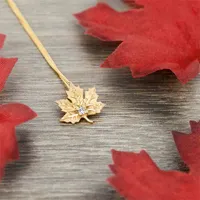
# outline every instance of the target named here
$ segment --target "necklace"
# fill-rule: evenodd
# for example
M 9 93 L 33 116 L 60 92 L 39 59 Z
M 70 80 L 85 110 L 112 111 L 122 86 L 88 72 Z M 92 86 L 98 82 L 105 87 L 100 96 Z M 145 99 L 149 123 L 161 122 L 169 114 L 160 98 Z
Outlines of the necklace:
M 64 99 L 56 101 L 58 105 L 65 114 L 61 119 L 60 121 L 63 122 L 70 123 L 74 124 L 79 122 L 83 117 L 88 123 L 93 123 L 93 121 L 88 118 L 88 116 L 93 115 L 100 113 L 104 106 L 105 106 L 102 102 L 98 102 L 98 96 L 95 88 L 91 88 L 84 92 L 84 90 L 78 86 L 75 86 L 72 82 L 68 80 L 58 68 L 46 49 L 35 33 L 13 0 L 7 0 L 7 2 L 13 12 L 16 16 L 26 32 L 34 43 L 49 65 L 51 67 L 61 80 L 68 91 L 67 92 L 67 99 Z

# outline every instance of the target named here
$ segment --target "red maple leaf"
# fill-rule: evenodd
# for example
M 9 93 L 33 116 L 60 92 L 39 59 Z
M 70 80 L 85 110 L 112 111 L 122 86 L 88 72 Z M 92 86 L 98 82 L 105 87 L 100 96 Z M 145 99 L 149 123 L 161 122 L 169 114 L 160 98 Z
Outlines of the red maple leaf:
M 96 6 L 75 15 L 81 25 L 86 28 L 86 34 L 93 36 L 106 41 L 119 41 L 123 42 L 119 46 L 104 62 L 101 66 L 106 67 L 117 68 L 129 66 L 132 73 L 133 77 L 141 77 L 159 70 L 168 69 L 172 71 L 182 83 L 185 83 L 196 76 L 200 70 L 199 60 L 200 52 L 200 1 L 198 0 L 143 0 L 123 0 L 132 6 L 135 2 L 144 7 L 139 9 L 131 8 L 130 10 L 123 12 L 119 12 L 113 9 L 105 3 L 98 3 Z
M 147 153 L 144 150 L 139 153 L 121 152 L 113 150 L 112 152 L 114 164 L 110 166 L 111 169 L 114 174 L 114 176 L 108 179 L 109 183 L 124 197 L 128 200 L 200 200 L 200 121 L 198 122 L 190 121 L 192 134 L 185 134 L 177 132 L 173 132 L 174 139 L 178 150 L 182 158 L 187 165 L 190 169 L 189 173 L 177 171 L 164 171 L 158 168 Z
M 15 126 L 32 119 L 36 117 L 36 113 L 29 108 L 28 106 L 22 104 L 16 103 L 12 103 L 14 104 L 10 104 L 0 105 L 0 181 L 2 177 L 4 172 L 4 168 L 6 164 L 12 161 L 17 160 L 19 159 L 19 155 L 18 146 L 15 133 Z
M 2 90 L 8 77 L 12 70 L 14 66 L 17 61 L 17 58 L 4 58 L 0 57 L 0 91 Z M 2 34 L 0 34 L 0 49 L 2 48 L 4 43 L 5 39 L 6 36 Z

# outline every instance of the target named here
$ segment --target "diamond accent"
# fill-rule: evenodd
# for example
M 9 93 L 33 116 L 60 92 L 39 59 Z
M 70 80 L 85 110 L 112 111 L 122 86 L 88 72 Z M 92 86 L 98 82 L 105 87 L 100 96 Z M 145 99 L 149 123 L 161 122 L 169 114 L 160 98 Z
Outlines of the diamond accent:
M 82 107 L 81 107 L 78 109 L 79 115 L 84 115 L 86 112 L 84 108 Z

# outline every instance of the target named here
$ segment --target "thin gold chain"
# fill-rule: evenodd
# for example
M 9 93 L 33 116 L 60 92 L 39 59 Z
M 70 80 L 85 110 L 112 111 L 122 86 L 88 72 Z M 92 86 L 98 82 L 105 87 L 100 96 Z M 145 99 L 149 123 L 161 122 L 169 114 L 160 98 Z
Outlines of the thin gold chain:
M 31 39 L 34 43 L 45 59 L 46 61 L 52 69 L 56 72 L 58 76 L 62 81 L 64 84 L 68 89 L 73 86 L 72 82 L 69 81 L 62 73 L 58 68 L 53 60 L 44 46 L 32 29 L 27 21 L 17 6 L 13 0 L 6 0 L 9 6 L 18 19 L 21 24 Z

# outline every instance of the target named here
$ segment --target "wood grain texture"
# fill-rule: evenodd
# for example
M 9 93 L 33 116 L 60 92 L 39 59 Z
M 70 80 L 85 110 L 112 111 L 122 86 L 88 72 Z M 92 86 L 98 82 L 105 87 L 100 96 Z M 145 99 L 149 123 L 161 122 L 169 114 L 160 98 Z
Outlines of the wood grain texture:
M 39 114 L 38 118 L 17 128 L 17 134 L 19 139 L 21 159 L 17 162 L 8 166 L 6 170 L 6 175 L 0 186 L 0 200 L 7 200 L 117 200 L 116 194 L 105 181 L 110 174 L 107 166 L 111 161 L 110 149 L 114 148 L 119 150 L 138 151 L 145 148 L 162 169 L 180 169 L 182 165 L 170 134 L 170 130 L 189 131 L 188 120 L 200 120 L 200 77 L 195 78 L 183 87 L 170 72 L 159 72 L 141 79 L 133 79 L 128 69 L 113 70 L 99 68 L 100 63 L 116 46 L 115 44 L 105 43 L 84 35 L 82 28 L 78 26 L 72 14 L 95 4 L 96 0 L 36 0 L 32 1 L 22 0 L 15 1 L 64 74 L 76 84 L 80 84 L 84 89 L 95 85 L 101 100 L 107 105 L 102 114 L 93 118 L 97 122 L 92 125 L 83 122 L 74 126 L 58 123 L 62 114 L 54 102 L 59 99 L 65 97 L 65 92 L 62 84 L 46 63 L 36 48 L 26 34 L 4 1 L 0 1 L 0 32 L 7 34 L 7 40 L 4 49 L 0 51 L 1 56 L 9 57 L 14 56 L 18 57 L 19 61 L 11 74 L 4 90 L 0 95 L 1 103 L 13 102 L 17 101 L 29 105 Z

